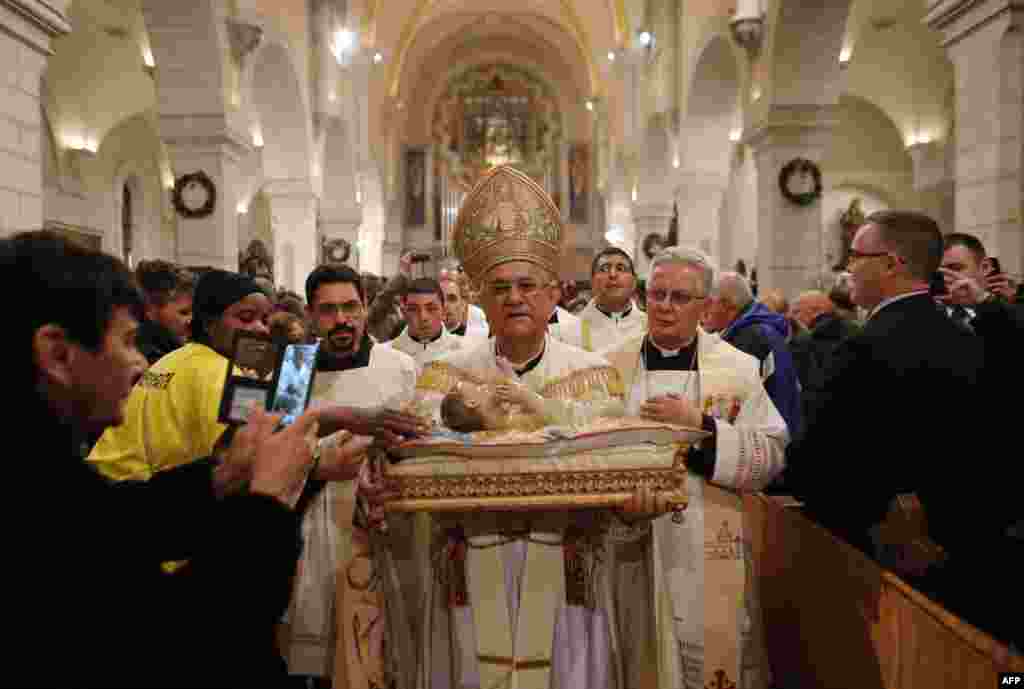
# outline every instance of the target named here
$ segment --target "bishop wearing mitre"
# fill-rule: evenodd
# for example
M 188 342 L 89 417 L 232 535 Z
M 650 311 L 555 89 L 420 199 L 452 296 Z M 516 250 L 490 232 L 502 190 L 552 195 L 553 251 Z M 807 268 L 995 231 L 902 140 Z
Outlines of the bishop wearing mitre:
M 429 581 L 422 593 L 425 602 L 412 642 L 419 648 L 415 686 L 429 689 L 505 686 L 527 688 L 610 686 L 611 661 L 609 621 L 598 599 L 598 584 L 585 575 L 594 569 L 596 539 L 577 538 L 560 527 L 517 518 L 515 526 L 498 518 L 487 527 L 485 515 L 472 527 L 456 519 L 434 518 Z M 467 197 L 459 214 L 453 236 L 454 251 L 477 288 L 494 337 L 425 365 L 417 384 L 420 395 L 438 415 L 444 397 L 458 394 L 462 384 L 505 380 L 493 388 L 499 401 L 523 405 L 539 413 L 546 425 L 576 427 L 600 416 L 621 416 L 624 408 L 618 373 L 602 356 L 573 347 L 548 335 L 548 322 L 559 296 L 558 279 L 563 233 L 559 211 L 541 187 L 523 173 L 503 165 L 487 172 Z

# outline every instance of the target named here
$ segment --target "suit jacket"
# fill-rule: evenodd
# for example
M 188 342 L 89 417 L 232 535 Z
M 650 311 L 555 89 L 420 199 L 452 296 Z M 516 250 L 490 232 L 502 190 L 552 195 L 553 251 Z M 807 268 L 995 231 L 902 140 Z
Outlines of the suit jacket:
M 927 514 L 932 538 L 952 552 L 978 546 L 983 535 L 997 533 L 994 511 L 988 506 L 1002 461 L 986 431 L 981 383 L 984 355 L 978 339 L 956 327 L 927 295 L 915 295 L 890 304 L 870 318 L 861 331 L 838 346 L 809 408 L 804 436 L 791 447 L 787 479 L 811 516 L 854 545 L 870 553 L 869 528 L 884 518 L 889 501 L 899 493 L 917 492 Z

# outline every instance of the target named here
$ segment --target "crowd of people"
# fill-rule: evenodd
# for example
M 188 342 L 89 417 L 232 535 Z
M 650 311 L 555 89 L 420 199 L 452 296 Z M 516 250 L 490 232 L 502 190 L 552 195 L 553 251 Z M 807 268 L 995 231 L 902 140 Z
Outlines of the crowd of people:
M 742 531 L 741 492 L 766 490 L 794 496 L 806 514 L 1001 640 L 1021 644 L 1020 612 L 1010 567 L 1020 553 L 1017 463 L 1007 451 L 1015 409 L 1002 393 L 1014 393 L 1024 321 L 1015 286 L 975 236 L 941 233 L 934 221 L 916 212 L 886 211 L 871 215 L 853 239 L 845 284 L 832 290 L 758 296 L 743 271 L 723 272 L 698 251 L 671 246 L 656 256 L 641 291 L 631 255 L 615 246 L 597 251 L 585 290 L 558 280 L 556 262 L 546 255 L 509 260 L 499 253 L 485 266 L 447 265 L 436 278 L 414 278 L 408 255 L 388 281 L 339 265 L 321 265 L 307 277 L 304 296 L 274 289 L 244 274 L 212 269 L 195 274 L 165 261 L 142 261 L 133 273 L 117 259 L 39 231 L 0 240 L 0 261 L 7 284 L 33 298 L 15 300 L 11 357 L 27 396 L 14 407 L 14 430 L 34 431 L 23 452 L 39 455 L 50 471 L 40 475 L 36 459 L 13 461 L 15 498 L 8 533 L 20 562 L 13 569 L 16 638 L 7 677 L 19 685 L 226 686 L 294 682 L 322 686 L 363 666 L 372 683 L 373 663 L 353 664 L 335 650 L 359 646 L 361 629 L 378 618 L 367 612 L 353 626 L 337 623 L 346 605 L 384 610 L 396 588 L 354 595 L 335 580 L 340 562 L 374 557 L 373 513 L 389 490 L 372 471 L 374 454 L 428 430 L 423 419 L 405 412 L 418 387 L 458 396 L 460 370 L 469 378 L 493 367 L 519 381 L 496 392 L 500 400 L 524 402 L 548 423 L 570 423 L 610 412 L 703 429 L 709 437 L 690 453 L 687 467 L 701 482 L 700 508 Z M 225 426 L 218 417 L 228 362 L 237 332 L 252 332 L 291 344 L 320 341 L 310 410 L 283 430 L 278 416 L 254 408 L 245 426 Z M 624 525 L 651 524 L 620 555 L 613 595 L 636 628 L 621 639 L 625 674 L 644 677 L 659 635 L 692 633 L 661 629 L 635 587 L 669 590 L 675 604 L 705 592 L 703 578 L 691 593 L 676 593 L 681 570 L 647 572 L 644 547 L 682 558 L 687 546 L 658 496 L 644 491 L 622 507 Z M 928 557 L 889 557 L 877 529 L 900 499 L 913 495 L 927 519 Z M 557 397 L 550 383 L 578 371 L 592 372 L 585 402 Z M 743 606 L 756 596 L 739 577 L 730 595 Z M 409 653 L 393 627 L 385 654 Z M 717 623 L 709 607 L 690 631 Z

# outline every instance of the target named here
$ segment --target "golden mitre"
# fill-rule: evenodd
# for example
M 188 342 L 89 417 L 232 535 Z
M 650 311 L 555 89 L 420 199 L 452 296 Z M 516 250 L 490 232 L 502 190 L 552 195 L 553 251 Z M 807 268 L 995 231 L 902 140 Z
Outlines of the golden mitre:
M 458 214 L 453 235 L 453 250 L 472 282 L 477 283 L 492 268 L 502 263 L 513 261 L 526 261 L 542 267 L 557 276 L 559 272 L 564 232 L 559 211 L 544 189 L 525 174 L 509 166 L 498 166 L 485 173 L 467 196 Z

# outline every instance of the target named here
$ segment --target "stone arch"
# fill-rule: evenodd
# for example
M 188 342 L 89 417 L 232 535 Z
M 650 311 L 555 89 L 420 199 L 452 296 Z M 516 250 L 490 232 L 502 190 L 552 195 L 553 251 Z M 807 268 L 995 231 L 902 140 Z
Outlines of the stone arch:
M 864 212 L 894 206 L 917 207 L 917 197 L 913 185 L 913 166 L 904 144 L 904 137 L 897 123 L 880 106 L 865 98 L 845 93 L 839 100 L 838 122 L 820 163 L 826 188 L 822 201 L 822 266 L 828 269 L 844 261 L 851 236 L 845 236 L 839 221 L 840 216 L 849 204 L 852 190 L 859 191 L 866 201 Z
M 739 111 L 740 68 L 730 42 L 724 35 L 718 34 L 709 40 L 696 61 L 689 86 L 685 115 L 681 130 L 681 136 L 686 168 L 724 173 L 728 170 L 730 155 L 734 147 L 729 135 L 740 126 Z
M 766 58 L 770 83 L 770 103 L 777 106 L 798 105 L 833 105 L 837 96 L 836 87 L 839 82 L 839 57 L 852 0 L 838 0 L 821 3 L 808 3 L 803 0 L 780 0 L 775 6 L 775 14 L 767 18 L 768 35 L 762 60 Z
M 97 154 L 97 158 L 106 180 L 103 193 L 108 199 L 103 203 L 110 211 L 105 244 L 117 255 L 124 256 L 125 248 L 122 239 L 122 202 L 125 185 L 131 190 L 133 238 L 132 254 L 133 260 L 159 258 L 176 259 L 173 231 L 165 231 L 163 223 L 163 199 L 165 195 L 161 181 L 161 165 L 162 149 L 160 139 L 150 117 L 144 113 L 123 119 L 106 134 Z
M 267 179 L 309 179 L 311 172 L 311 134 L 307 103 L 302 83 L 290 54 L 285 44 L 270 42 L 262 46 L 251 59 L 252 70 L 248 92 L 251 115 L 262 139 L 262 176 Z
M 728 217 L 725 206 L 735 145 L 730 136 L 741 125 L 739 115 L 741 71 L 735 50 L 727 36 L 720 33 L 710 37 L 697 55 L 687 86 L 687 97 L 676 141 L 648 141 L 649 175 L 662 175 L 675 178 L 677 186 L 669 193 L 679 204 L 679 244 L 694 246 L 718 258 L 724 247 L 728 251 L 737 243 L 730 241 L 729 228 L 723 228 L 722 219 Z M 678 165 L 684 171 L 671 176 L 671 169 Z

